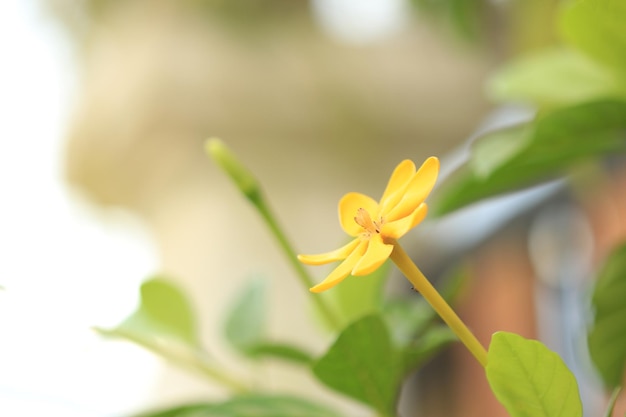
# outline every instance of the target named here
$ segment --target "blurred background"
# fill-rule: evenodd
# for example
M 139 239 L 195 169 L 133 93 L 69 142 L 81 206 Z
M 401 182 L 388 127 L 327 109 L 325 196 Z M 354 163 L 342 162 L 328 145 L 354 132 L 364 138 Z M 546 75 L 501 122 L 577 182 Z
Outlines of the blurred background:
M 553 19 L 557 1 L 538 0 L 123 0 L 7 0 L 0 5 L 2 141 L 4 145 L 0 165 L 3 196 L 0 237 L 3 255 L 0 274 L 0 413 L 4 415 L 112 416 L 193 399 L 220 396 L 219 390 L 162 362 L 134 345 L 103 340 L 90 331 L 90 326 L 115 324 L 134 309 L 140 281 L 158 270 L 177 280 L 190 295 L 203 320 L 203 338 L 221 360 L 237 368 L 237 361 L 221 344 L 219 322 L 232 298 L 245 281 L 258 274 L 272 279 L 271 333 L 299 340 L 319 352 L 329 342 L 309 323 L 306 297 L 258 217 L 203 152 L 203 143 L 207 137 L 220 136 L 257 175 L 297 249 L 308 254 L 330 249 L 343 238 L 336 219 L 336 202 L 348 190 L 378 196 L 394 166 L 405 157 L 419 162 L 432 155 L 441 156 L 447 171 L 470 137 L 488 124 L 504 124 L 532 116 L 532 108 L 497 107 L 486 98 L 485 83 L 492 71 L 507 59 L 555 42 Z M 487 298 L 501 303 L 468 302 L 463 308 L 484 341 L 499 327 L 536 337 L 534 271 L 528 260 L 526 243 L 515 230 L 528 230 L 528 220 L 508 221 L 520 212 L 508 210 L 500 240 L 477 248 L 476 274 L 485 277 L 472 291 L 492 291 Z M 312 381 L 287 368 L 258 369 L 260 380 L 280 392 L 311 392 L 330 401 L 340 401 Z M 464 377 L 456 388 L 466 416 L 504 415 L 487 392 L 465 389 L 478 370 L 459 366 Z M 478 245 L 491 232 L 466 221 L 424 252 L 450 253 Z M 503 270 L 516 270 L 522 277 L 488 281 Z M 445 256 L 429 267 L 434 271 L 445 267 Z M 342 406 L 359 415 L 359 407 Z M 433 411 L 443 405 L 433 401 Z

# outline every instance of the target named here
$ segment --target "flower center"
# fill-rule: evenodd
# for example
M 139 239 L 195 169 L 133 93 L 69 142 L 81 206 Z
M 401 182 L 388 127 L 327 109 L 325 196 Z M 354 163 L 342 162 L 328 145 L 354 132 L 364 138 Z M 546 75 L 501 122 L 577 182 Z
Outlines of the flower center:
M 369 213 L 363 208 L 359 208 L 354 219 L 356 223 L 360 226 L 365 230 L 365 234 L 368 236 L 374 233 L 380 233 L 383 222 L 383 220 L 377 221 L 373 221 Z

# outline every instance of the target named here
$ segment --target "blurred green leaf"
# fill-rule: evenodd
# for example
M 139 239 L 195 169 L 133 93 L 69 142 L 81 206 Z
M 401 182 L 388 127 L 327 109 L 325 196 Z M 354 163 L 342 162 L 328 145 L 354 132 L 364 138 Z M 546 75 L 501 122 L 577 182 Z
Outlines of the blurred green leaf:
M 158 277 L 146 281 L 141 286 L 139 307 L 132 315 L 115 328 L 111 329 L 95 328 L 101 335 L 125 339 L 142 346 L 167 360 L 173 364 L 201 374 L 235 391 L 241 391 L 247 389 L 244 385 L 216 367 L 214 363 L 209 360 L 205 351 L 200 342 L 196 329 L 196 320 L 190 304 L 182 291 L 172 283 Z
M 326 407 L 305 399 L 288 396 L 278 396 L 257 394 L 235 397 L 220 403 L 203 403 L 191 404 L 158 411 L 140 414 L 135 417 L 339 417 L 338 413 Z
M 404 348 L 403 367 L 405 371 L 409 371 L 418 367 L 423 364 L 446 346 L 458 340 L 457 336 L 446 326 L 436 326 L 431 328 L 415 341 Z
M 619 0 L 577 0 L 569 2 L 561 14 L 560 25 L 561 30 L 566 39 L 589 55 L 604 64 L 624 80 L 626 76 L 626 31 L 623 26 L 626 19 L 626 2 Z
M 174 284 L 162 278 L 157 277 L 145 281 L 140 287 L 140 302 L 137 310 L 117 327 L 107 333 L 114 333 L 131 335 L 135 338 L 148 341 L 162 341 L 166 339 L 172 340 L 195 349 L 200 346 L 196 325 L 196 319 L 189 302 L 183 292 L 178 289 Z
M 351 323 L 360 318 L 366 315 L 379 312 L 381 309 L 384 290 L 383 288 L 391 269 L 391 263 L 388 261 L 370 275 L 358 277 L 350 277 L 334 288 L 329 294 L 330 300 L 336 305 L 336 309 L 344 323 Z
M 514 61 L 499 70 L 490 80 L 488 86 L 488 94 L 494 99 L 500 101 L 514 101 L 530 103 L 543 107 L 553 107 L 561 105 L 569 105 L 584 101 L 612 96 L 625 96 L 626 92 L 613 73 L 587 56 L 574 49 L 560 47 L 548 49 Z
M 595 313 L 594 320 L 588 336 L 589 351 L 592 359 L 604 383 L 608 387 L 613 388 L 620 385 L 626 366 L 626 243 L 618 248 L 611 254 L 600 273 L 593 292 L 592 303 Z
M 479 39 L 485 34 L 480 31 L 484 28 L 484 19 L 483 14 L 486 8 L 482 1 L 476 0 L 449 0 L 450 8 L 450 19 L 453 26 L 464 38 L 468 38 L 475 41 Z
M 291 362 L 307 365 L 311 364 L 313 362 L 313 358 L 311 354 L 300 348 L 292 345 L 281 343 L 261 342 L 251 347 L 249 352 L 251 356 L 261 358 L 276 358 Z
M 508 128 L 492 131 L 478 139 L 472 144 L 471 153 L 471 158 L 469 161 L 470 168 L 480 177 L 484 177 L 490 175 L 493 171 L 506 164 L 512 159 L 529 147 L 533 138 L 533 127 L 529 124 L 522 124 L 512 128 Z
M 595 157 L 626 151 L 626 102 L 619 100 L 601 100 L 568 107 L 553 111 L 537 118 L 534 122 L 488 133 L 475 142 L 468 162 L 442 184 L 430 204 L 432 213 L 440 216 L 485 198 L 517 190 L 562 176 L 581 163 Z
M 224 332 L 229 343 L 240 353 L 252 359 L 274 358 L 285 360 L 289 362 L 308 365 L 313 361 L 312 355 L 300 348 L 286 343 L 280 343 L 272 341 L 268 341 L 265 333 L 267 304 L 266 299 L 266 288 L 265 281 L 261 279 L 255 279 L 248 283 L 233 304 L 227 317 Z
M 403 356 L 401 367 L 403 373 L 407 373 L 417 368 L 443 348 L 458 339 L 453 332 L 446 326 L 436 324 L 437 315 L 431 306 L 421 297 L 416 292 L 415 297 L 391 300 L 385 305 L 383 316 L 391 333 L 394 346 Z M 440 292 L 446 301 L 451 304 L 459 294 L 466 277 L 465 269 L 456 267 L 446 276 L 445 283 Z
M 419 339 L 423 336 L 426 337 L 428 332 L 432 329 L 438 316 L 431 306 L 416 292 L 414 297 L 390 299 L 384 304 L 383 315 L 395 346 L 399 349 L 403 350 L 417 344 L 422 343 Z M 440 294 L 449 304 L 453 304 L 459 294 L 466 279 L 467 275 L 465 268 L 461 267 L 455 267 L 450 272 L 445 275 L 444 284 L 439 290 Z
M 266 323 L 266 288 L 263 279 L 255 279 L 248 284 L 238 296 L 233 304 L 227 317 L 224 330 L 226 339 L 236 350 L 245 355 L 249 355 L 252 349 L 260 343 L 264 338 Z
M 358 320 L 343 330 L 335 342 L 313 367 L 313 371 L 317 378 L 327 386 L 352 398 L 369 405 L 385 415 L 394 415 L 395 404 L 402 376 L 399 364 L 399 357 L 392 344 L 388 330 L 382 318 L 377 315 L 369 315 Z
M 458 340 L 456 336 L 447 326 L 435 324 L 436 314 L 430 305 L 422 299 L 417 297 L 409 300 L 395 300 L 387 305 L 384 311 L 383 316 L 389 330 L 393 345 L 400 354 L 402 361 L 399 365 L 400 373 L 404 375 L 417 368 L 449 344 Z
M 394 344 L 391 338 L 388 327 L 380 315 L 365 316 L 348 326 L 329 349 L 313 366 L 313 371 L 319 380 L 331 388 L 372 407 L 387 416 L 395 415 L 394 410 L 398 392 L 404 378 L 407 373 L 430 358 L 444 346 L 456 340 L 456 336 L 445 326 L 437 326 L 425 329 L 432 321 L 434 314 L 425 303 L 417 302 L 419 307 L 413 310 L 405 308 L 405 304 L 395 304 L 402 309 L 391 308 L 397 312 L 406 311 L 414 314 L 413 320 L 399 320 L 398 323 L 412 323 L 417 326 L 410 331 L 406 329 Z M 396 323 L 388 315 L 386 320 Z M 415 336 L 419 331 L 420 337 Z
M 398 299 L 389 301 L 385 306 L 383 316 L 387 324 L 390 334 L 395 345 L 401 347 L 407 346 L 428 329 L 437 315 L 429 304 L 421 298 L 416 297 L 409 299 Z
M 421 14 L 428 15 L 438 21 L 439 25 L 453 30 L 461 40 L 475 42 L 483 39 L 485 35 L 485 30 L 488 26 L 486 21 L 491 5 L 488 1 L 482 0 L 411 0 L 417 10 Z
M 486 369 L 487 378 L 492 389 L 498 399 L 505 407 L 512 417 L 582 417 L 582 408 L 577 383 L 574 377 L 558 355 L 550 350 L 538 341 L 528 340 L 516 334 L 504 332 L 498 332 L 493 335 L 488 354 L 488 363 Z

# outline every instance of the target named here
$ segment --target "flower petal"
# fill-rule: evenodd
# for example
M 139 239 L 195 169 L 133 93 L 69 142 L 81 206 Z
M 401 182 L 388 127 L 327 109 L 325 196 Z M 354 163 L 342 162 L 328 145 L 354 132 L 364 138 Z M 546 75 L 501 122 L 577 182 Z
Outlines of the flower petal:
M 404 160 L 395 168 L 390 178 L 386 188 L 380 200 L 381 210 L 387 210 L 386 207 L 393 207 L 401 197 L 406 187 L 414 174 L 415 174 L 416 170 L 415 164 L 410 160 Z
M 373 272 L 381 266 L 389 257 L 393 249 L 393 244 L 385 244 L 379 234 L 375 234 L 369 239 L 369 243 L 366 251 L 352 270 L 352 275 L 359 276 L 367 275 Z
M 320 283 L 310 289 L 311 292 L 318 293 L 331 288 L 339 283 L 346 278 L 365 252 L 368 245 L 368 240 L 355 240 L 360 243 L 351 254 L 336 268 Z
M 398 239 L 404 235 L 410 230 L 416 226 L 426 217 L 427 211 L 427 204 L 422 203 L 408 216 L 398 220 L 384 224 L 382 228 L 381 233 L 385 238 Z
M 342 260 L 348 257 L 358 245 L 360 241 L 359 239 L 354 239 L 346 245 L 340 248 L 330 252 L 320 254 L 312 255 L 308 255 L 302 254 L 298 255 L 298 260 L 304 264 L 313 265 L 321 265 L 337 261 Z
M 435 157 L 430 157 L 425 161 L 417 172 L 413 176 L 406 188 L 401 200 L 388 213 L 380 213 L 388 223 L 402 218 L 411 214 L 428 196 L 435 184 L 438 176 L 439 168 L 439 160 Z M 387 206 L 387 210 L 392 207 Z
M 343 196 L 339 203 L 338 209 L 339 213 L 339 221 L 344 231 L 349 235 L 355 237 L 363 232 L 363 228 L 355 222 L 355 217 L 359 208 L 363 208 L 372 215 L 378 211 L 378 204 L 375 200 L 368 196 L 357 192 L 352 192 Z

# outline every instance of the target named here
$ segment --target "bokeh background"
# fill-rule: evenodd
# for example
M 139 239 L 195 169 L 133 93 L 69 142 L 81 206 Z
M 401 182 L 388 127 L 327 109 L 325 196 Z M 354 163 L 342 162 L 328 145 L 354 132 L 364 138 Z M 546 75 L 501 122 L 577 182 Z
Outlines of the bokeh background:
M 188 400 L 221 395 L 217 389 L 156 359 L 132 344 L 102 340 L 89 327 L 114 325 L 134 309 L 139 283 L 155 271 L 175 279 L 190 295 L 203 320 L 202 336 L 219 358 L 237 369 L 238 360 L 222 346 L 220 322 L 230 301 L 248 278 L 260 275 L 272 280 L 271 333 L 297 340 L 319 351 L 328 343 L 308 318 L 307 298 L 256 214 L 202 151 L 206 137 L 220 136 L 258 176 L 282 223 L 300 252 L 326 251 L 342 239 L 335 212 L 336 201 L 350 189 L 377 196 L 394 166 L 405 157 L 419 162 L 432 154 L 440 157 L 449 171 L 474 134 L 487 126 L 521 120 L 533 114 L 529 107 L 494 105 L 485 87 L 491 73 L 509 58 L 555 42 L 553 19 L 557 1 L 540 0 L 307 0 L 39 0 L 7 0 L 0 7 L 2 142 L 0 179 L 3 192 L 0 237 L 3 256 L 0 269 L 0 415 L 112 416 Z M 484 341 L 494 329 L 504 328 L 534 337 L 555 328 L 536 325 L 537 272 L 526 238 L 531 222 L 518 206 L 474 213 L 470 219 L 407 240 L 426 268 L 438 273 L 458 251 L 475 251 L 475 274 L 485 277 L 469 291 L 463 311 Z M 462 352 L 451 353 L 428 371 L 435 387 L 447 386 L 457 398 L 465 416 L 504 415 L 487 390 L 468 385 L 477 373 Z M 311 393 L 359 415 L 360 407 L 343 403 L 311 380 L 285 367 L 258 368 L 258 379 L 280 392 Z M 455 415 L 427 388 L 412 387 L 421 394 L 432 415 Z M 580 243 L 590 242 L 591 230 L 582 222 Z M 456 386 L 444 378 L 450 372 L 456 362 Z M 484 244 L 496 224 L 502 231 Z M 542 221 L 554 225 L 547 211 Z

